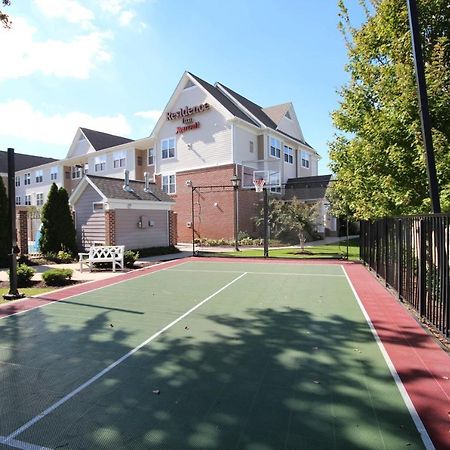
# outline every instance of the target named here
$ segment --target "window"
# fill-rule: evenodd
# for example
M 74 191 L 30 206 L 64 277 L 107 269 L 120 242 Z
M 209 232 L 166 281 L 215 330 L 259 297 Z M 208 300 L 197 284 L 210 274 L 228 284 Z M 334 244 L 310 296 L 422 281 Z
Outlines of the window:
M 51 167 L 50 176 L 50 178 L 52 181 L 57 180 L 58 176 L 58 167 Z
M 277 158 L 280 158 L 281 156 L 281 143 L 278 139 L 272 138 L 270 138 L 270 156 Z
M 36 183 L 41 183 L 43 180 L 43 172 L 42 170 L 39 170 L 35 171 L 35 179 Z
M 36 196 L 36 206 L 42 206 L 44 203 L 43 193 L 37 193 Z
M 71 171 L 71 178 L 73 179 L 77 179 L 81 178 L 82 174 L 82 166 L 78 165 L 74 166 L 72 166 Z
M 162 159 L 167 159 L 176 157 L 175 156 L 175 138 L 171 138 L 167 139 L 163 139 L 161 142 Z
M 164 175 L 166 176 L 162 176 L 162 191 L 168 194 L 174 194 L 176 191 L 176 180 L 175 175 Z
M 20 196 L 16 196 L 15 199 L 15 204 L 17 205 L 21 205 L 21 198 Z
M 114 153 L 113 158 L 113 167 L 116 168 L 122 168 L 126 166 L 126 152 L 122 151 L 123 152 L 118 152 Z
M 288 146 L 285 145 L 284 148 L 284 161 L 290 164 L 293 164 L 293 158 L 294 152 L 292 148 Z
M 27 205 L 31 205 L 31 195 L 25 195 L 25 200 L 24 204 Z
M 279 187 L 270 187 L 270 192 L 273 193 L 277 194 L 281 194 L 281 187 L 277 186 Z
M 25 173 L 24 176 L 24 185 L 30 185 L 31 183 L 31 173 Z
M 99 156 L 95 157 L 94 164 L 94 172 L 100 172 L 105 170 L 106 168 L 106 155 L 101 155 L 103 156 Z
M 86 163 L 84 165 L 84 173 L 87 174 L 89 170 L 89 165 L 90 164 Z
M 16 176 L 15 179 L 15 186 L 18 187 L 20 186 L 20 176 Z
M 93 212 L 102 212 L 104 209 L 104 203 L 98 202 L 93 202 Z
M 253 141 L 249 141 L 249 152 L 252 153 L 254 152 L 254 143 Z
M 155 162 L 154 153 L 154 148 L 149 148 L 148 151 L 148 164 L 149 166 L 153 166 Z
M 301 154 L 301 166 L 305 168 L 310 168 L 310 156 L 308 152 L 302 151 Z

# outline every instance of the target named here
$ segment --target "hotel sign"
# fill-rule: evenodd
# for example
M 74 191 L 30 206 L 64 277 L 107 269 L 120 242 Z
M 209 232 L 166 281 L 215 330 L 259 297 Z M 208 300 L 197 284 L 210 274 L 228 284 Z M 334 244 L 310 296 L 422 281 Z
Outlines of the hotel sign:
M 194 122 L 191 116 L 197 113 L 208 111 L 210 109 L 210 105 L 207 103 L 202 104 L 191 107 L 185 106 L 187 107 L 181 108 L 175 112 L 167 112 L 167 120 L 170 121 L 175 120 L 182 119 L 183 125 L 178 127 L 177 128 L 176 134 L 180 134 L 200 127 L 200 122 Z

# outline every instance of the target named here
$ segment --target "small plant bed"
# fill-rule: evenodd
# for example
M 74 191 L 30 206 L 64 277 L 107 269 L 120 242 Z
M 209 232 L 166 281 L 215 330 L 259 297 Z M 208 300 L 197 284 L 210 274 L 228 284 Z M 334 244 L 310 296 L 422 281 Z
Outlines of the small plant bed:
M 55 287 L 47 286 L 44 282 L 39 280 L 40 281 L 31 281 L 29 286 L 25 288 L 18 288 L 19 293 L 24 293 L 25 297 L 36 296 L 52 291 L 56 289 Z M 9 282 L 3 280 L 0 284 L 0 304 L 9 302 L 2 297 L 9 292 Z M 71 284 L 75 284 L 79 282 L 78 281 L 71 281 L 70 285 Z

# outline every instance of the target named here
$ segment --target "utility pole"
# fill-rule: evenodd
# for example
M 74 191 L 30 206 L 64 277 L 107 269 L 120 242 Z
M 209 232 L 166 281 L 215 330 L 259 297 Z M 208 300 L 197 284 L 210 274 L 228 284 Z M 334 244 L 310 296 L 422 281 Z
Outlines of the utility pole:
M 418 19 L 418 14 L 416 0 L 407 0 L 414 61 L 419 101 L 419 109 L 427 166 L 427 170 L 429 189 L 429 193 L 432 205 L 432 213 L 441 213 L 439 194 L 434 153 L 432 141 L 431 124 L 430 119 L 423 59 L 420 38 Z

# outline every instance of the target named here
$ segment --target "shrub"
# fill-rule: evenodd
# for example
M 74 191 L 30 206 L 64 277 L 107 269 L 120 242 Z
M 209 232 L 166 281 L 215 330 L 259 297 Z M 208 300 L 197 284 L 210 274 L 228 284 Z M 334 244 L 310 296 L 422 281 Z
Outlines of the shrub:
M 124 263 L 125 267 L 129 268 L 133 268 L 135 262 L 139 257 L 139 252 L 130 250 L 128 250 L 124 252 Z
M 46 285 L 51 286 L 61 286 L 67 284 L 71 279 L 73 273 L 73 269 L 51 269 L 42 274 L 42 277 Z
M 17 281 L 18 287 L 25 287 L 29 285 L 30 285 L 31 279 L 35 273 L 36 272 L 33 268 L 29 267 L 25 264 L 20 264 L 17 268 Z

